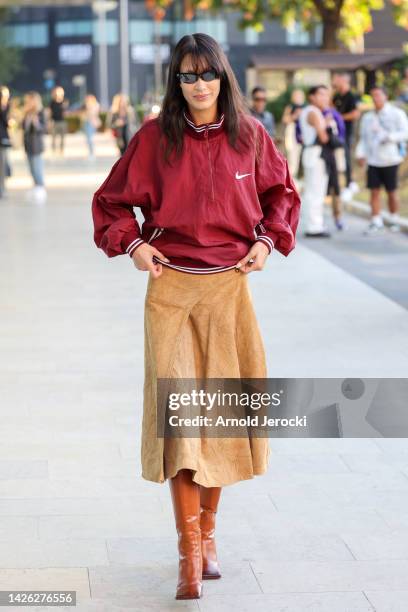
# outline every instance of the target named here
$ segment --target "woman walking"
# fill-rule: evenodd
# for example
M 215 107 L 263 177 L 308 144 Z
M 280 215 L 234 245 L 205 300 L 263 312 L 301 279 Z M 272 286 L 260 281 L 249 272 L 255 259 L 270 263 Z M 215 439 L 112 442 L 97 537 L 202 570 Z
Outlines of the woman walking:
M 46 199 L 47 195 L 44 183 L 44 171 L 42 154 L 44 150 L 44 134 L 46 131 L 46 122 L 41 97 L 39 93 L 34 91 L 30 91 L 24 97 L 24 114 L 22 123 L 24 146 L 27 157 L 29 167 L 34 183 L 34 189 L 28 193 L 29 199 L 33 198 L 36 203 L 44 203 Z
M 5 86 L 1 86 L 0 89 L 0 198 L 5 197 L 5 181 L 7 174 L 7 151 L 10 146 L 11 148 L 11 141 L 9 135 L 9 107 L 10 109 L 9 100 L 10 96 L 8 88 Z
M 93 94 L 86 94 L 83 109 L 83 127 L 87 142 L 89 153 L 89 161 L 95 161 L 95 154 L 94 137 L 96 130 L 101 126 L 101 120 L 99 116 L 100 110 L 100 105 L 96 98 Z
M 120 155 L 123 155 L 131 138 L 136 130 L 136 117 L 134 109 L 130 103 L 129 98 L 126 94 L 119 93 L 114 96 L 111 107 L 108 122 L 114 134 Z
M 215 543 L 215 520 L 222 487 L 266 473 L 270 451 L 268 438 L 169 438 L 157 436 L 157 381 L 161 378 L 266 378 L 266 361 L 263 343 L 253 306 L 246 273 L 262 269 L 273 247 L 286 256 L 295 248 L 295 235 L 299 219 L 300 201 L 284 159 L 260 122 L 252 117 L 226 56 L 217 42 L 206 34 L 198 33 L 181 37 L 172 54 L 163 106 L 158 117 L 144 123 L 93 197 L 94 242 L 110 257 L 127 253 L 138 269 L 149 272 L 145 306 L 145 372 L 141 459 L 143 478 L 160 483 L 169 482 L 178 536 L 179 570 L 176 599 L 201 598 L 203 579 L 221 578 Z M 145 222 L 140 230 L 133 206 L 141 207 Z

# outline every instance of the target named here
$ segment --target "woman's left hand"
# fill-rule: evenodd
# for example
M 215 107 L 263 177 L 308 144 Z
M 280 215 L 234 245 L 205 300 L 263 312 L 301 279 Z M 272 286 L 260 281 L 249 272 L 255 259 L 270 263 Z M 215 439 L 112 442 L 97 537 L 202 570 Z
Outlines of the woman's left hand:
M 266 244 L 261 241 L 256 241 L 251 248 L 245 257 L 239 261 L 236 265 L 236 270 L 244 273 L 248 273 L 254 271 L 258 271 L 263 269 L 267 258 L 269 254 L 269 250 Z M 252 264 L 250 260 L 253 260 Z

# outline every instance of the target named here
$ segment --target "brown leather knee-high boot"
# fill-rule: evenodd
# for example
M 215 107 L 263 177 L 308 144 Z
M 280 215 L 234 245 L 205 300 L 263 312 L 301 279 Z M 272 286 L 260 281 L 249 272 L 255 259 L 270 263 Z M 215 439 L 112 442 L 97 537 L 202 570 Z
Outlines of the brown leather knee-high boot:
M 200 518 L 200 489 L 198 484 L 192 481 L 191 471 L 187 469 L 181 469 L 175 477 L 169 479 L 169 483 L 172 499 L 178 538 L 179 562 L 179 572 L 176 599 L 193 599 L 201 597 L 202 589 L 202 564 Z
M 221 487 L 214 487 L 208 488 L 200 485 L 200 494 L 201 514 L 200 518 L 201 536 L 201 544 L 203 563 L 203 571 L 202 575 L 203 579 L 216 579 L 222 577 L 217 559 L 215 540 L 215 517 L 221 493 Z

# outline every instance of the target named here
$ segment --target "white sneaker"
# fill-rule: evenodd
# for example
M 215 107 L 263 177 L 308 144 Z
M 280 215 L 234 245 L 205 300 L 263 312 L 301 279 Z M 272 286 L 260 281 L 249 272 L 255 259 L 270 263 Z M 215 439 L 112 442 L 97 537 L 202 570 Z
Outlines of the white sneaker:
M 351 202 L 353 195 L 353 194 L 350 189 L 346 187 L 341 192 L 340 197 L 342 201 L 346 203 Z
M 46 190 L 44 186 L 35 186 L 33 190 L 33 201 L 37 204 L 44 204 L 47 198 L 47 194 Z
M 368 226 L 368 228 L 364 231 L 364 235 L 374 235 L 383 233 L 384 229 L 384 224 L 373 221 L 371 221 Z
M 352 181 L 348 186 L 348 188 L 353 195 L 359 192 L 360 190 L 359 185 L 354 181 Z
M 399 232 L 401 231 L 401 227 L 398 223 L 392 222 L 388 227 L 389 231 L 394 232 Z

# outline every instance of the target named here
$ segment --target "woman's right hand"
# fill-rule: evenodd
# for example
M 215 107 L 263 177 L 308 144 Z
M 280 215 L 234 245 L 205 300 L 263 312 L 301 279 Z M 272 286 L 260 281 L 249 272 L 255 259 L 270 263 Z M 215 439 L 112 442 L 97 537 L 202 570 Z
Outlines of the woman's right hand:
M 156 248 L 147 243 L 143 243 L 136 249 L 132 255 L 133 262 L 136 268 L 143 271 L 150 271 L 153 277 L 156 278 L 160 276 L 162 272 L 162 264 L 158 263 L 154 263 L 153 258 L 154 255 L 166 262 L 171 261 Z

